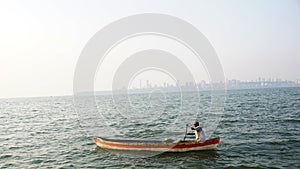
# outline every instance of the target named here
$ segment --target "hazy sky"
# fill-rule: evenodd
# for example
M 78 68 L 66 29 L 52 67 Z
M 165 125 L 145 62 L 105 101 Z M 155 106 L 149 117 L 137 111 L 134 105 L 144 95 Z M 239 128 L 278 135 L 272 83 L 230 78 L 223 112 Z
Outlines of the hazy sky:
M 69 0 L 30 0 L 24 1 L 9 0 L 0 2 L 0 98 L 11 97 L 41 96 L 52 95 L 67 95 L 72 94 L 74 72 L 77 60 L 83 47 L 94 34 L 104 26 L 123 17 L 141 13 L 159 13 L 172 15 L 185 20 L 197 27 L 208 39 L 217 52 L 227 79 L 254 80 L 259 77 L 281 78 L 290 80 L 294 80 L 300 77 L 300 1 L 292 0 L 244 0 L 196 1 L 126 0 L 89 1 Z

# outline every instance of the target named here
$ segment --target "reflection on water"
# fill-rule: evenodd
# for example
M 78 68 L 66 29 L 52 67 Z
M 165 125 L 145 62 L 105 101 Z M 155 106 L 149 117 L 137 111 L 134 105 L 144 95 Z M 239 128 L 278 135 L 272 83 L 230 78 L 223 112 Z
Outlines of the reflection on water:
M 207 159 L 216 160 L 218 157 L 218 152 L 215 150 L 211 150 L 209 151 L 199 151 L 183 152 L 179 153 L 167 152 L 157 155 L 158 158 L 164 158 L 168 157 L 177 158 L 190 157 L 194 158 L 198 160 L 209 160 Z
M 118 150 L 108 149 L 104 149 L 100 147 L 97 146 L 95 149 L 101 152 L 109 153 L 111 154 L 115 154 L 119 156 L 121 156 L 119 155 L 129 158 L 147 158 L 161 154 L 161 152 L 149 151 L 140 151 L 124 150 Z

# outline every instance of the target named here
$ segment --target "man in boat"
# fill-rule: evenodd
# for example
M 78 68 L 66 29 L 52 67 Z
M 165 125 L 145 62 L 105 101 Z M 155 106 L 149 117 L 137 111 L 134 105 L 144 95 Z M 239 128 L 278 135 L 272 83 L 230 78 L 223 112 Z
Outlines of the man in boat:
M 205 134 L 202 128 L 202 127 L 199 126 L 199 122 L 196 120 L 194 123 L 194 127 L 188 126 L 192 129 L 190 130 L 195 130 L 194 134 L 195 132 L 196 141 L 200 142 L 204 142 L 205 140 Z

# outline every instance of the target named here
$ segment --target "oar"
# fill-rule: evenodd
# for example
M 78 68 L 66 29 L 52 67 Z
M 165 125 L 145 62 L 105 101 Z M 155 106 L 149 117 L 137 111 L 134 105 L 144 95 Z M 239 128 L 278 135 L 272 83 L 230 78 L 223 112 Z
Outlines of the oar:
M 186 124 L 186 128 L 184 137 L 183 141 L 185 141 L 187 132 L 188 124 Z

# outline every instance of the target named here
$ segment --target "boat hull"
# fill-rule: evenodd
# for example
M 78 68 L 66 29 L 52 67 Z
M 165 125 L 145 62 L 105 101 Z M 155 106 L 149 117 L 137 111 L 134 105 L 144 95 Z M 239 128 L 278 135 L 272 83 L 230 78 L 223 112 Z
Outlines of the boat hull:
M 180 141 L 176 143 L 172 142 L 154 141 L 130 140 L 118 140 L 106 139 L 98 137 L 94 137 L 94 140 L 97 145 L 98 146 L 105 149 L 120 150 L 142 151 L 146 151 L 167 152 L 186 152 L 190 151 L 211 150 L 215 150 L 218 145 L 220 141 L 220 138 L 216 138 L 208 140 L 204 142 L 199 143 L 195 141 Z

